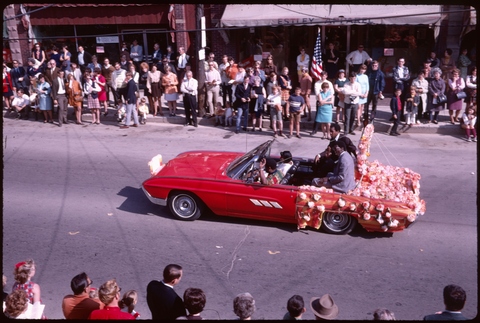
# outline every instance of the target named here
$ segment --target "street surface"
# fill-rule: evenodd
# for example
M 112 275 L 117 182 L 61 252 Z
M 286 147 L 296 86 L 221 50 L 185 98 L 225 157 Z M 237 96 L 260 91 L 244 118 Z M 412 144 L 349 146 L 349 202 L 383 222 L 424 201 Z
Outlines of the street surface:
M 85 270 L 97 288 L 105 281 L 115 277 L 123 291 L 135 288 L 141 295 L 136 309 L 143 319 L 151 319 L 145 297 L 147 283 L 154 278 L 160 280 L 164 266 L 173 262 L 184 266 L 184 276 L 176 289 L 180 297 L 188 286 L 202 288 L 207 296 L 206 310 L 201 315 L 209 319 L 236 319 L 231 301 L 240 292 L 250 292 L 256 300 L 254 319 L 281 319 L 285 313 L 287 300 L 296 293 L 304 297 L 307 309 L 304 319 L 314 319 L 308 304 L 310 298 L 330 293 L 339 307 L 338 320 L 370 320 L 375 308 L 384 307 L 394 312 L 397 320 L 421 320 L 424 316 L 444 309 L 442 291 L 446 284 L 458 284 L 466 290 L 467 302 L 463 314 L 471 320 L 476 316 L 478 307 L 477 196 L 477 144 L 460 140 L 457 134 L 406 133 L 396 137 L 374 133 L 370 159 L 397 166 L 407 167 L 421 174 L 421 197 L 426 201 L 427 211 L 411 228 L 393 235 L 366 232 L 359 228 L 344 236 L 329 235 L 312 229 L 297 232 L 296 226 L 206 215 L 193 222 L 174 221 L 167 208 L 151 204 L 140 189 L 141 183 L 150 176 L 148 162 L 156 154 L 161 153 L 165 162 L 184 151 L 202 149 L 245 152 L 272 138 L 269 132 L 236 135 L 230 130 L 208 126 L 196 128 L 164 123 L 148 123 L 143 127 L 120 130 L 116 122 L 99 125 L 65 125 L 61 128 L 40 122 L 3 118 L 3 272 L 8 278 L 5 290 L 10 292 L 13 282 L 13 267 L 18 262 L 32 257 L 38 266 L 33 281 L 39 284 L 47 318 L 63 319 L 61 304 L 63 296 L 71 293 L 70 282 L 72 277 Z M 272 155 L 289 149 L 294 156 L 312 157 L 327 146 L 327 141 L 303 135 L 303 139 L 279 139 L 272 149 Z M 351 138 L 357 145 L 361 132 Z

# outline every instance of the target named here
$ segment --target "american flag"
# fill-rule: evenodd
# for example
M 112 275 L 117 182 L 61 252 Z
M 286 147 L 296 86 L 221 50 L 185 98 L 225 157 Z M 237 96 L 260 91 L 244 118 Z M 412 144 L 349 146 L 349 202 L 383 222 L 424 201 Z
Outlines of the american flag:
M 322 29 L 318 28 L 318 34 L 314 50 L 311 68 L 310 72 L 312 76 L 313 77 L 317 79 L 317 80 L 321 78 L 320 74 L 322 71 L 322 54 L 321 41 L 322 43 L 321 36 L 321 30 Z

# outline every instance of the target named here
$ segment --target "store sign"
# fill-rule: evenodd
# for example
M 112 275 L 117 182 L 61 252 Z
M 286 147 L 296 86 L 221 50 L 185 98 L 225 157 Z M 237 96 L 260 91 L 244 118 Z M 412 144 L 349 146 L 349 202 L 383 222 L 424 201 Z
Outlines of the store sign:
M 105 51 L 104 46 L 96 46 L 96 53 L 105 53 Z
M 117 36 L 102 36 L 100 37 L 96 37 L 96 42 L 99 43 L 104 43 L 102 44 L 111 43 L 119 43 L 119 37 Z
M 384 56 L 394 56 L 394 48 L 384 48 Z

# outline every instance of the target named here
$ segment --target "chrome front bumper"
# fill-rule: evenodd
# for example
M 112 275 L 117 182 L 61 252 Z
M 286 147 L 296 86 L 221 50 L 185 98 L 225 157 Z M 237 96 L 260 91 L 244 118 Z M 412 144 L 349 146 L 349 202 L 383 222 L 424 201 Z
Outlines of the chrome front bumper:
M 155 204 L 163 206 L 167 206 L 167 199 L 162 199 L 153 197 L 147 192 L 143 186 L 142 185 L 142 189 L 145 194 L 150 201 L 151 202 Z

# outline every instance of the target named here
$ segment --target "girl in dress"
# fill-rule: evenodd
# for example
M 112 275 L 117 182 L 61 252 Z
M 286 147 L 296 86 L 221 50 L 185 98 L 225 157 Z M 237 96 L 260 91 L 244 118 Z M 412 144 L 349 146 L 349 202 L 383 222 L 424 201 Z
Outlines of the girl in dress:
M 475 112 L 473 106 L 469 106 L 466 110 L 466 111 L 463 115 L 462 120 L 463 118 L 463 123 L 461 126 L 465 131 L 466 135 L 466 139 L 468 142 L 472 141 L 471 136 L 473 136 L 473 141 L 476 142 L 477 140 L 477 136 L 475 126 L 476 121 L 476 117 Z
M 170 66 L 166 66 L 165 69 L 166 74 L 162 78 L 162 86 L 164 87 L 165 95 L 165 99 L 167 102 L 170 113 L 170 116 L 176 116 L 176 105 L 178 98 L 178 88 L 177 90 L 178 80 L 176 74 L 173 73 Z
M 157 70 L 157 66 L 154 64 L 148 74 L 146 87 L 147 87 L 149 93 L 151 93 L 151 99 L 153 103 L 153 116 L 155 117 L 157 115 L 157 111 L 162 117 L 164 115 L 162 110 L 161 101 L 162 91 L 160 82 L 162 77 L 162 73 Z
M 452 77 L 448 79 L 447 104 L 447 109 L 449 110 L 450 120 L 451 124 L 455 124 L 455 122 L 459 122 L 458 118 L 460 114 L 462 107 L 462 103 L 463 105 L 462 99 L 457 98 L 457 93 L 462 92 L 465 87 L 465 82 L 460 76 L 460 72 L 457 68 L 452 71 Z M 455 119 L 454 116 L 454 110 L 455 112 Z
M 84 74 L 85 82 L 83 88 L 84 95 L 87 96 L 87 107 L 91 110 L 92 116 L 92 124 L 100 124 L 100 105 L 98 97 L 98 92 L 100 91 L 100 87 L 93 81 L 90 73 L 86 72 Z
M 82 112 L 83 98 L 83 94 L 80 83 L 77 81 L 71 72 L 67 77 L 66 89 L 67 91 L 69 105 L 73 106 L 76 119 L 76 124 L 83 125 L 81 117 Z
M 137 304 L 138 298 L 138 294 L 136 290 L 130 290 L 126 292 L 125 293 L 122 298 L 119 302 L 119 306 L 122 311 L 125 312 L 132 314 L 135 318 L 136 319 L 140 319 L 140 314 L 135 311 L 134 309 L 136 304 Z
M 7 70 L 6 66 L 4 64 L 3 71 L 3 96 L 6 108 L 7 108 L 9 112 L 11 108 L 11 102 L 13 99 L 14 95 L 13 90 L 13 86 L 10 73 Z
M 315 120 L 315 126 L 313 132 L 312 130 L 312 135 L 317 132 L 318 124 L 320 124 L 322 129 L 323 135 L 322 139 L 326 139 L 330 140 L 330 123 L 332 122 L 333 100 L 334 102 L 333 95 L 333 89 L 329 89 L 329 85 L 327 82 L 323 82 L 321 86 L 322 90 L 319 94 L 318 100 L 319 104 Z
M 44 118 L 44 123 L 48 122 L 53 123 L 52 107 L 52 99 L 50 95 L 51 91 L 51 87 L 49 83 L 45 81 L 45 77 L 42 73 L 38 77 L 37 87 L 36 89 L 39 105 L 39 109 L 43 112 Z
M 37 302 L 41 302 L 41 294 L 39 285 L 31 281 L 32 277 L 35 275 L 36 269 L 34 261 L 31 259 L 22 262 L 16 263 L 14 271 L 14 276 L 15 282 L 12 289 L 12 292 L 16 290 L 24 290 L 27 294 L 28 299 L 31 304 L 33 304 Z
M 410 95 L 406 95 L 405 110 L 405 115 L 406 123 L 410 128 L 414 123 L 415 125 L 415 117 L 418 111 L 418 106 L 420 102 L 420 98 L 417 93 L 416 91 L 416 87 L 411 85 L 410 90 Z

